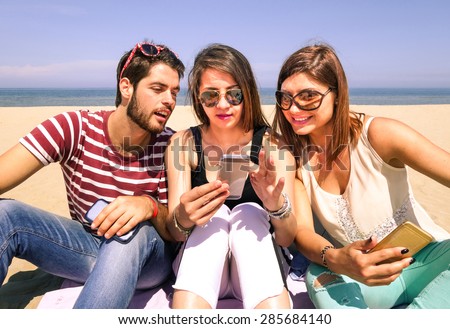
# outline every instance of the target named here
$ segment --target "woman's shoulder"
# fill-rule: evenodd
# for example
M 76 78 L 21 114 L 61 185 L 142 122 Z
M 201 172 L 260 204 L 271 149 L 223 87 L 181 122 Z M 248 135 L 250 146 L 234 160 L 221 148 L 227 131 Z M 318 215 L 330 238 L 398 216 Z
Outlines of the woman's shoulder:
M 179 144 L 177 145 L 189 145 L 187 144 L 191 143 L 192 137 L 192 132 L 190 128 L 182 130 L 176 132 L 172 135 L 170 140 L 172 144 L 176 142 Z
M 395 160 L 398 156 L 398 151 L 404 149 L 405 145 L 410 145 L 414 143 L 416 133 L 414 129 L 402 122 L 393 118 L 381 117 L 372 117 L 370 124 L 367 128 L 367 138 L 371 146 L 375 151 L 383 160 L 385 162 L 398 167 L 404 166 Z
M 380 138 L 389 138 L 397 134 L 398 131 L 408 127 L 407 125 L 400 121 L 392 118 L 372 116 L 365 115 L 367 116 L 364 120 L 364 126 L 370 125 L 367 128 L 367 133 L 370 139 L 374 140 Z
M 183 129 L 185 130 L 180 130 L 175 132 L 172 137 L 174 138 L 178 138 L 186 135 L 187 134 L 191 134 L 191 130 L 189 129 Z

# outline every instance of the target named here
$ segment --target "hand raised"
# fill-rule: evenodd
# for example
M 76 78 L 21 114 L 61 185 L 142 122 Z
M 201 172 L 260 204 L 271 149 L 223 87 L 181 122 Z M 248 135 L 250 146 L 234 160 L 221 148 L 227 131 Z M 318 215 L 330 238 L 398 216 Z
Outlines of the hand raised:
M 250 179 L 254 190 L 263 203 L 266 208 L 270 210 L 276 210 L 280 208 L 284 202 L 283 198 L 280 197 L 284 187 L 284 176 L 277 180 L 277 176 L 276 169 L 272 155 L 266 156 L 266 152 L 262 149 L 259 154 L 259 165 L 257 169 L 250 172 Z

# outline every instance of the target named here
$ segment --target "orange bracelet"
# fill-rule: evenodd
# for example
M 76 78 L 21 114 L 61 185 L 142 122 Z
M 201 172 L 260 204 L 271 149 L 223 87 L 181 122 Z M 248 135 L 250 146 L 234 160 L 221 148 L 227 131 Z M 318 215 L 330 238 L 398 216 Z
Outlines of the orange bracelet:
M 149 198 L 152 202 L 153 206 L 153 212 L 151 218 L 152 220 L 152 218 L 156 218 L 158 214 L 158 204 L 156 200 L 151 196 L 147 194 L 143 194 L 143 196 L 145 196 Z

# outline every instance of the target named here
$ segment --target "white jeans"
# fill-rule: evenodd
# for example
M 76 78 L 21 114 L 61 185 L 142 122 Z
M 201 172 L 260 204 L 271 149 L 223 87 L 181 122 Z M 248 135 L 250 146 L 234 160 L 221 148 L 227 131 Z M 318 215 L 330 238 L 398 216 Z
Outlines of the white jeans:
M 270 230 L 267 212 L 256 203 L 243 203 L 230 210 L 227 206 L 223 205 L 206 225 L 196 227 L 180 251 L 174 263 L 174 270 L 177 275 L 174 289 L 190 291 L 202 297 L 210 304 L 212 308 L 216 308 L 218 299 L 227 298 L 236 298 L 242 301 L 245 309 L 253 308 L 266 299 L 282 294 L 287 264 L 277 257 L 280 247 L 275 247 Z

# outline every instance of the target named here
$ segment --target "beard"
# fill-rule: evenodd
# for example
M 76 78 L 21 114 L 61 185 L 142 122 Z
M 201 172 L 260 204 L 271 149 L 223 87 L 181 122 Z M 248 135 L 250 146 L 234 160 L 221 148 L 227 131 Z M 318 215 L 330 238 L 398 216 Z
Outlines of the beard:
M 133 94 L 127 108 L 127 115 L 131 120 L 131 121 L 137 125 L 142 129 L 150 133 L 155 134 L 161 133 L 164 128 L 161 124 L 151 125 L 151 119 L 152 113 L 148 114 L 144 113 L 138 103 L 135 94 Z

